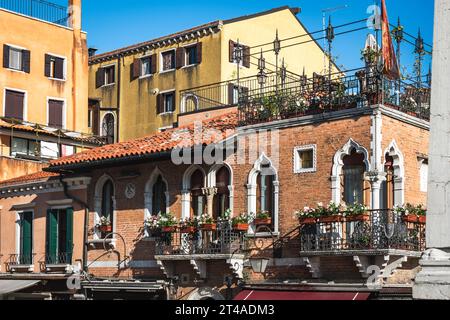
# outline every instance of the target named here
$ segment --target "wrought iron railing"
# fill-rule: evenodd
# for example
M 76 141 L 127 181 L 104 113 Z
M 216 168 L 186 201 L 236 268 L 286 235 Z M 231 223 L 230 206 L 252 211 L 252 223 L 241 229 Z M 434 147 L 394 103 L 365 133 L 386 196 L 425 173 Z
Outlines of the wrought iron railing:
M 353 217 L 342 218 L 329 218 L 328 221 L 317 219 L 315 223 L 307 224 L 300 225 L 300 235 L 301 251 L 305 252 L 318 251 L 372 250 L 393 249 L 422 252 L 426 249 L 426 222 L 415 216 L 411 219 L 391 210 L 375 210 L 367 213 L 365 217 L 361 216 L 357 218 Z
M 72 263 L 72 258 L 73 254 L 74 253 L 70 252 L 68 253 L 48 254 L 44 257 L 43 262 L 47 265 L 71 265 Z
M 8 259 L 6 263 L 8 267 L 15 266 L 29 266 L 34 264 L 34 262 L 35 254 L 11 254 Z
M 199 229 L 191 233 L 183 233 L 179 227 L 175 232 L 167 233 L 161 233 L 154 235 L 157 239 L 156 244 L 156 249 L 157 255 L 181 255 L 204 254 L 232 254 L 240 252 L 245 249 L 245 232 L 235 232 L 229 223 L 219 223 L 216 230 L 212 231 L 203 231 Z
M 0 8 L 2 8 L 22 14 L 39 19 L 64 26 L 68 26 L 68 11 L 66 7 L 58 5 L 57 4 L 42 0 L 0 0 Z

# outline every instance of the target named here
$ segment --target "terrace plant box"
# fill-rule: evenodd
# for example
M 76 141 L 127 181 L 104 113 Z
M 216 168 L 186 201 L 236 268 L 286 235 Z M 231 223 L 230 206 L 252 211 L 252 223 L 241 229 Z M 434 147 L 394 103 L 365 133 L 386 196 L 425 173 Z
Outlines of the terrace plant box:
M 349 222 L 366 222 L 370 221 L 370 215 L 368 214 L 361 214 L 359 215 L 354 215 L 346 217 L 346 220 Z
M 177 227 L 175 226 L 170 226 L 166 227 L 162 227 L 162 232 L 165 233 L 175 233 L 177 229 Z
M 101 225 L 100 227 L 99 225 L 99 230 L 103 233 L 108 233 L 112 232 L 112 226 L 110 225 Z
M 215 224 L 202 224 L 200 228 L 203 231 L 216 231 L 217 229 L 217 225 Z
M 254 220 L 254 224 L 258 226 L 261 225 L 271 225 L 272 223 L 272 219 L 270 218 L 266 218 L 268 219 L 256 219 Z
M 425 224 L 426 222 L 426 216 L 408 215 L 402 217 L 403 221 L 407 223 L 418 223 Z
M 317 220 L 316 218 L 299 218 L 299 221 L 300 225 L 311 225 L 316 224 Z
M 249 224 L 243 223 L 239 223 L 234 225 L 233 224 L 233 228 L 235 231 L 242 232 L 247 232 L 249 228 Z
M 327 216 L 319 217 L 319 222 L 322 223 L 338 223 L 343 221 L 343 216 L 338 215 L 334 215 L 332 216 Z
M 180 232 L 183 234 L 192 234 L 196 232 L 196 228 L 191 226 L 192 227 L 184 227 L 180 229 Z

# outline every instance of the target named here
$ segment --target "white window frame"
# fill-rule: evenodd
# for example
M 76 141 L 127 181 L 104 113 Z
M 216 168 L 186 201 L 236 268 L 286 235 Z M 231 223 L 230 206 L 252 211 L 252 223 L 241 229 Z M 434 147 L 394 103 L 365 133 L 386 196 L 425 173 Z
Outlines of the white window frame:
M 148 78 L 153 76 L 155 74 L 150 73 L 150 74 L 143 75 L 142 72 L 142 60 L 145 59 L 149 58 L 150 60 L 150 70 L 151 68 L 151 62 L 152 54 L 148 54 L 139 58 L 139 59 L 141 62 L 140 72 L 139 75 L 139 79 L 143 79 Z
M 33 209 L 28 209 L 30 210 L 22 209 L 24 210 L 16 211 L 15 231 L 16 229 L 15 236 L 15 245 L 16 249 L 15 251 L 17 255 L 22 255 L 21 251 L 20 234 L 20 215 L 24 213 L 31 212 L 32 214 L 32 243 L 32 253 L 34 253 L 34 238 L 35 232 L 34 234 L 35 225 L 34 221 L 35 215 L 35 210 Z
M 49 52 L 46 52 L 45 54 L 53 57 L 62 59 L 64 60 L 63 65 L 63 79 L 60 79 L 52 77 L 46 77 L 51 80 L 64 82 L 67 81 L 67 61 L 68 61 L 66 56 L 63 56 Z
M 183 46 L 184 50 L 184 58 L 185 62 L 183 68 L 188 68 L 193 67 L 198 65 L 198 63 L 197 62 L 193 64 L 188 64 L 188 57 L 187 52 L 186 50 L 193 47 L 197 47 L 198 43 L 192 43 Z M 198 56 L 198 51 L 197 54 Z
M 420 159 L 419 164 L 419 175 L 420 187 L 420 191 L 426 193 L 428 192 L 429 172 L 429 166 L 428 159 Z M 425 165 L 427 169 L 426 176 L 424 175 L 423 171 L 425 167 Z M 425 178 L 425 182 L 424 180 Z
M 66 129 L 67 121 L 67 103 L 65 98 L 61 98 L 51 97 L 47 96 L 46 105 L 47 105 L 46 114 L 46 123 L 48 127 L 49 125 L 49 101 L 51 100 L 63 102 L 63 118 L 62 120 L 63 124 L 63 128 L 61 129 Z
M 106 71 L 104 74 L 104 85 L 99 88 L 99 89 L 102 88 L 115 85 L 116 83 L 116 78 L 117 80 L 116 74 L 117 76 L 116 72 L 117 68 L 115 63 L 111 64 L 110 64 L 103 66 L 99 67 L 102 69 L 106 69 L 111 67 L 114 66 L 114 72 L 115 74 L 114 78 L 114 82 L 112 83 L 107 84 L 106 82 L 107 78 Z
M 308 173 L 313 173 L 317 172 L 317 146 L 316 144 L 312 144 L 310 145 L 298 146 L 294 148 L 294 153 L 293 157 L 294 163 L 294 172 L 295 174 Z M 305 151 L 313 151 L 313 167 L 311 168 L 303 168 L 300 166 L 301 162 L 300 153 Z
M 22 93 L 24 93 L 23 117 L 23 121 L 28 121 L 27 113 L 28 109 L 28 92 L 25 90 L 8 87 L 4 87 L 3 98 L 3 108 L 2 112 L 3 116 L 5 116 L 6 100 L 6 91 L 14 91 Z
M 22 70 L 23 68 L 23 51 L 21 54 L 21 64 L 22 68 L 20 69 L 11 68 L 9 63 L 8 67 L 6 69 L 11 71 L 21 73 L 26 73 Z M 29 49 L 22 47 L 19 46 L 6 43 L 7 46 L 13 49 L 22 50 L 20 51 L 27 50 Z M 10 64 L 10 61 L 9 62 Z
M 176 50 L 177 49 L 174 48 L 170 49 L 160 52 L 159 56 L 160 58 L 160 72 L 158 73 L 165 73 L 172 72 L 176 70 Z M 166 53 L 170 52 L 173 51 L 174 53 L 175 67 L 171 69 L 164 70 L 163 59 L 163 54 Z
M 163 100 L 164 106 L 164 112 L 158 115 L 164 115 L 172 114 L 176 111 L 167 111 L 166 109 L 165 96 Z M 160 94 L 164 96 L 165 95 L 171 93 L 173 93 L 175 98 L 176 89 L 170 89 L 172 90 L 168 90 L 160 92 Z M 173 108 L 176 110 L 176 106 L 174 102 Z

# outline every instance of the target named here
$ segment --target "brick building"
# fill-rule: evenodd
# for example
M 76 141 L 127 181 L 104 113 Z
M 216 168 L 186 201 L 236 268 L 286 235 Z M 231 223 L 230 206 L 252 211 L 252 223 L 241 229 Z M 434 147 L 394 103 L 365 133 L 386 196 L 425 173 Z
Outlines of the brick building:
M 47 235 L 55 210 L 74 216 L 71 260 L 48 266 L 41 273 L 65 278 L 73 272 L 75 263 L 82 274 L 81 291 L 87 298 L 98 299 L 114 297 L 156 299 L 259 299 L 269 292 L 272 299 L 310 295 L 338 299 L 381 297 L 392 294 L 408 297 L 422 251 L 425 247 L 424 224 L 400 216 L 393 208 L 408 203 L 418 205 L 426 203 L 426 181 L 429 123 L 426 117 L 426 107 L 420 106 L 413 112 L 402 104 L 389 103 L 386 92 L 380 90 L 375 102 L 372 92 L 360 88 L 358 94 L 349 94 L 346 102 L 318 103 L 309 99 L 307 108 L 294 110 L 286 107 L 290 100 L 279 102 L 277 112 L 268 117 L 256 116 L 259 100 L 250 93 L 240 102 L 238 110 L 200 123 L 193 123 L 146 137 L 103 147 L 53 161 L 44 175 L 6 182 L 0 186 L 2 264 L 7 270 L 0 277 L 20 279 L 36 276 L 39 260 L 21 267 L 10 263 L 5 255 L 14 252 L 17 229 L 14 237 L 15 214 L 26 211 L 35 212 L 34 230 L 42 235 L 47 211 Z M 225 222 L 218 222 L 216 231 L 156 233 L 144 222 L 157 214 L 172 212 L 179 219 L 205 214 L 218 219 L 228 208 L 236 216 L 243 212 L 269 212 L 272 221 L 264 224 L 251 223 L 246 231 L 236 231 Z M 369 207 L 367 220 L 344 218 L 334 220 L 315 218 L 312 224 L 300 224 L 294 213 L 306 206 L 314 207 L 319 202 L 330 203 L 364 204 Z M 37 235 L 34 253 L 45 254 L 49 247 Z M 372 287 L 366 284 L 374 271 L 377 276 Z M 111 229 L 105 231 L 101 226 L 104 218 Z M 63 247 L 56 254 L 68 257 Z M 224 162 L 216 161 L 224 154 Z

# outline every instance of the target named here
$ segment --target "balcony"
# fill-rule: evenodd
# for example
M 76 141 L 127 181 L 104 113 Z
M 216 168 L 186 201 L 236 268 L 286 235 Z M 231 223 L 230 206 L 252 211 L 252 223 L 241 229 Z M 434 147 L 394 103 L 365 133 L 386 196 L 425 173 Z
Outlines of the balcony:
M 25 255 L 19 254 L 11 254 L 5 264 L 6 264 L 6 271 L 12 273 L 27 273 L 34 272 L 34 262 L 35 254 L 29 254 Z
M 47 1 L 41 0 L 0 0 L 0 8 L 1 8 L 38 19 L 63 26 L 68 26 L 68 11 L 66 7 L 55 4 Z
M 47 255 L 39 262 L 40 268 L 42 272 L 53 273 L 73 273 L 73 267 L 72 258 L 73 254 L 71 253 L 59 253 L 55 255 Z
M 185 261 L 189 262 L 195 272 L 201 279 L 205 279 L 207 270 L 206 265 L 208 261 L 217 261 L 224 260 L 234 274 L 242 278 L 245 244 L 245 232 L 235 232 L 229 223 L 217 223 L 217 230 L 209 231 L 196 230 L 191 233 L 185 233 L 179 228 L 174 232 L 155 235 L 156 241 L 156 259 L 161 269 L 169 278 L 173 278 L 174 263 Z

